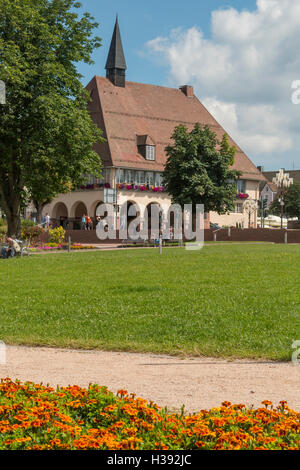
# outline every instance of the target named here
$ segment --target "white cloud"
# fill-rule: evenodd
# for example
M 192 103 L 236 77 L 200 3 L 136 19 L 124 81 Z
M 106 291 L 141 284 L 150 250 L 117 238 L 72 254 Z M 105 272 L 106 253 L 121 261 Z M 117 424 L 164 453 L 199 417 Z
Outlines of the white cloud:
M 300 78 L 300 55 L 298 49 L 300 38 L 300 0 L 257 0 L 257 7 L 255 11 L 238 11 L 232 7 L 211 12 L 211 39 L 206 39 L 197 25 L 187 30 L 179 29 L 173 30 L 168 37 L 159 37 L 147 43 L 148 49 L 168 66 L 170 71 L 169 76 L 170 85 L 177 86 L 186 83 L 194 85 L 196 94 L 208 109 L 248 154 L 252 158 L 257 156 L 262 157 L 271 164 L 274 153 L 277 162 L 280 154 L 288 151 L 297 153 L 300 146 L 299 118 L 300 106 L 291 105 L 291 82 Z
M 241 148 L 246 149 L 249 154 L 256 153 L 261 154 L 277 152 L 283 152 L 292 148 L 292 140 L 285 128 L 285 118 L 280 116 L 275 113 L 273 107 L 269 105 L 238 105 L 234 103 L 222 102 L 214 98 L 207 98 L 202 101 L 204 105 L 214 116 L 217 120 L 238 144 Z

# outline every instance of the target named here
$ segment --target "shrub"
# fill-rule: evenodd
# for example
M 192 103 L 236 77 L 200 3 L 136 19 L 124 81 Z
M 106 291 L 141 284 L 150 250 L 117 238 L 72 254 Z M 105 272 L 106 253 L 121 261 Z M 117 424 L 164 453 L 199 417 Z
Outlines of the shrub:
M 51 244 L 52 243 L 62 244 L 65 238 L 65 234 L 66 232 L 61 225 L 60 227 L 52 229 L 49 230 L 50 240 Z
M 6 235 L 7 231 L 7 225 L 1 225 L 0 228 L 0 241 L 3 241 Z
M 35 224 L 32 220 L 26 219 L 22 219 L 21 222 L 21 229 L 24 228 L 31 227 L 35 226 Z
M 41 236 L 41 235 L 44 231 L 42 227 L 33 225 L 26 225 L 25 223 L 25 226 L 21 227 L 21 236 L 22 240 L 28 240 L 30 244 L 35 240 Z

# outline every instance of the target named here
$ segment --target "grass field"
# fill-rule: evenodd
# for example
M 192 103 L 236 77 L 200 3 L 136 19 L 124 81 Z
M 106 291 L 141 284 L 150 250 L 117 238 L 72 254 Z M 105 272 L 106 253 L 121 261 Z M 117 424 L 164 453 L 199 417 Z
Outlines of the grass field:
M 161 257 L 156 249 L 144 249 L 100 252 L 41 255 L 33 255 L 28 258 L 8 260 L 0 260 L 0 340 L 12 344 L 43 345 L 66 347 L 91 348 L 176 354 L 239 357 L 251 357 L 290 360 L 293 351 L 292 342 L 300 338 L 300 245 L 221 245 L 205 247 L 202 251 L 188 251 L 176 248 L 166 248 Z

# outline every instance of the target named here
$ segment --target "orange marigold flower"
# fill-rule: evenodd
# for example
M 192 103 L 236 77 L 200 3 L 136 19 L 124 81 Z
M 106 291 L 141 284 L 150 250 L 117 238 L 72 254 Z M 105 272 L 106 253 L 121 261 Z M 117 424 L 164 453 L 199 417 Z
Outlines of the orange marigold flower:
M 274 404 L 272 402 L 268 400 L 263 400 L 265 401 L 260 402 L 267 407 L 267 406 L 271 406 Z
M 223 401 L 225 402 L 222 402 L 222 406 L 225 407 L 230 407 L 231 406 L 231 402 L 227 401 Z

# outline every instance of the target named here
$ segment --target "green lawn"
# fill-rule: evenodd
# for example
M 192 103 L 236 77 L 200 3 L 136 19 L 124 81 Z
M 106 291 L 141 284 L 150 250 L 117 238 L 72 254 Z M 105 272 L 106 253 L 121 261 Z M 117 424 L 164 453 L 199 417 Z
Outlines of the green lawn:
M 66 347 L 91 348 L 177 354 L 266 358 L 290 360 L 292 352 L 292 342 L 300 338 L 300 245 L 220 245 L 206 247 L 200 251 L 188 251 L 177 248 L 167 248 L 160 257 L 157 249 L 144 249 L 117 251 L 63 254 L 33 255 L 28 258 L 9 260 L 0 260 L 0 340 L 12 344 L 43 345 Z

